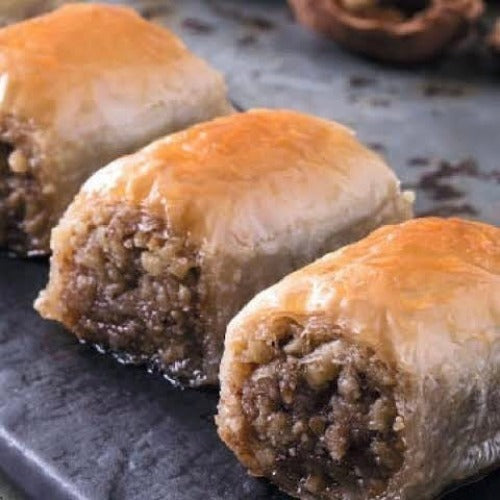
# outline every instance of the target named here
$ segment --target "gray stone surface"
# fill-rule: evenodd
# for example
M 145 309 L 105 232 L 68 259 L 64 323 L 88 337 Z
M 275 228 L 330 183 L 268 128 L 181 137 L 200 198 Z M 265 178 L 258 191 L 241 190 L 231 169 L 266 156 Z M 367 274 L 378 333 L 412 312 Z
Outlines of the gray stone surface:
M 47 262 L 15 260 L 4 256 L 0 258 L 0 466 L 30 497 L 44 499 L 158 499 L 181 500 L 214 499 L 273 499 L 282 498 L 268 483 L 250 478 L 218 440 L 213 422 L 217 398 L 216 391 L 178 391 L 160 378 L 136 368 L 124 367 L 76 342 L 57 325 L 42 321 L 33 311 L 30 304 L 46 280 Z M 278 106 L 297 108 L 340 120 L 356 129 L 362 139 L 382 149 L 406 185 L 416 187 L 418 213 L 454 213 L 500 224 L 498 104 L 500 97 L 498 82 L 489 74 L 487 64 L 478 57 L 465 54 L 409 70 L 387 68 L 359 59 L 295 25 L 282 1 L 193 0 L 159 1 L 129 1 L 146 15 L 177 30 L 191 48 L 226 73 L 233 101 L 241 107 Z M 500 494 L 500 473 L 451 495 L 447 500 L 463 500 L 467 498 L 498 499 Z M 459 163 L 470 157 L 476 163 Z

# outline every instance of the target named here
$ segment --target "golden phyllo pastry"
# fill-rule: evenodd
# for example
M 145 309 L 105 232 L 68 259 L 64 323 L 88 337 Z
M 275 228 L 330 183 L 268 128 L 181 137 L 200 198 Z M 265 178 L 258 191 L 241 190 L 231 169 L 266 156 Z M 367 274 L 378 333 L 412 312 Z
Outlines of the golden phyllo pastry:
M 220 435 L 252 474 L 269 477 L 292 496 L 308 499 L 431 499 L 448 487 L 489 469 L 500 461 L 500 391 L 500 229 L 484 224 L 455 219 L 428 218 L 380 228 L 363 240 L 329 254 L 289 276 L 255 297 L 229 324 L 221 368 L 221 400 L 217 420 Z
M 92 173 L 116 157 L 129 153 L 165 134 L 230 111 L 223 77 L 187 50 L 180 40 L 166 30 L 141 18 L 130 9 L 96 4 L 73 4 L 61 8 L 50 14 L 14 25 L 0 30 L 0 245 L 23 254 L 40 254 L 48 252 L 50 231 L 85 180 Z

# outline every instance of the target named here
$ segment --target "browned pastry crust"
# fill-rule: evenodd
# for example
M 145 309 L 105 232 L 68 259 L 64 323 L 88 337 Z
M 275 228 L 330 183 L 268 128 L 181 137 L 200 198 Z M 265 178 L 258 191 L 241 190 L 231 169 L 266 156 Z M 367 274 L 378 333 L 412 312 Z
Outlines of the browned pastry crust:
M 44 317 L 60 321 L 83 340 L 109 348 L 133 361 L 155 363 L 169 376 L 187 384 L 216 383 L 226 326 L 231 317 L 258 291 L 328 250 L 360 238 L 382 223 L 403 220 L 411 216 L 411 203 L 399 188 L 398 180 L 381 158 L 362 146 L 350 131 L 341 125 L 291 111 L 255 110 L 208 122 L 158 141 L 135 154 L 112 163 L 89 179 L 53 232 L 50 282 L 35 305 Z
M 379 2 L 379 0 L 288 0 L 301 23 L 334 39 L 341 44 L 357 52 L 382 60 L 401 63 L 412 63 L 424 61 L 439 54 L 459 37 L 465 34 L 470 26 L 479 18 L 484 9 L 483 0 L 418 0 L 414 3 L 418 7 L 411 9 L 407 15 L 401 6 L 412 2 Z
M 1 29 L 0 36 L 0 245 L 20 253 L 39 254 L 48 252 L 50 232 L 85 179 L 93 172 L 115 158 L 143 146 L 153 139 L 197 122 L 230 112 L 222 77 L 194 55 L 170 32 L 141 18 L 131 9 L 116 6 L 93 4 L 72 4 L 40 17 Z
M 220 436 L 252 474 L 268 477 L 291 495 L 306 499 L 432 499 L 447 486 L 475 476 L 500 463 L 500 391 L 500 229 L 480 223 L 454 219 L 427 218 L 380 228 L 363 240 L 331 253 L 298 271 L 256 296 L 228 325 L 220 373 L 221 395 L 217 420 Z

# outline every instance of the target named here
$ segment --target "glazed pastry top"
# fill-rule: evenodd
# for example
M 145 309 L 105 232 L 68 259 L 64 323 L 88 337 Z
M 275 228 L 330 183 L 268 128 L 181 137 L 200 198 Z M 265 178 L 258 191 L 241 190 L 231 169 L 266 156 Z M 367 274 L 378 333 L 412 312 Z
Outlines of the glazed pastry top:
M 144 20 L 131 9 L 103 4 L 71 4 L 62 7 L 52 13 L 0 29 L 0 113 L 11 116 L 74 142 L 85 142 L 86 135 L 102 130 L 103 142 L 122 142 L 128 127 L 157 129 L 166 120 L 161 115 L 165 103 L 174 97 L 181 102 L 191 96 L 193 91 L 207 92 L 207 80 L 224 87 L 221 76 L 188 51 L 181 41 L 166 29 Z
M 321 228 L 331 233 L 333 228 L 345 229 L 357 221 L 370 217 L 385 204 L 400 198 L 398 179 L 381 158 L 361 145 L 350 130 L 336 123 L 291 111 L 262 109 L 213 120 L 157 141 L 135 154 L 115 161 L 94 175 L 84 186 L 79 197 L 85 204 L 92 197 L 144 206 L 148 210 L 162 212 L 174 227 L 188 233 L 197 242 L 203 241 L 207 246 L 221 244 L 227 248 L 254 251 L 257 246 L 265 248 L 271 253 L 293 243 L 293 232 L 299 228 L 303 232 L 313 217 L 316 225 L 311 230 L 311 237 L 323 237 Z
M 478 357 L 484 361 L 500 354 L 500 229 L 482 223 L 455 219 L 425 218 L 380 228 L 364 239 L 328 255 L 285 278 L 277 284 L 258 295 L 231 321 L 227 343 L 238 343 L 246 331 L 256 331 L 263 318 L 278 315 L 300 319 L 309 316 L 327 318 L 341 329 L 345 336 L 374 348 L 381 357 L 413 372 L 429 373 L 432 368 L 443 370 L 459 362 L 460 368 L 449 372 L 462 377 L 467 371 L 467 357 Z M 469 365 L 477 368 L 477 359 Z

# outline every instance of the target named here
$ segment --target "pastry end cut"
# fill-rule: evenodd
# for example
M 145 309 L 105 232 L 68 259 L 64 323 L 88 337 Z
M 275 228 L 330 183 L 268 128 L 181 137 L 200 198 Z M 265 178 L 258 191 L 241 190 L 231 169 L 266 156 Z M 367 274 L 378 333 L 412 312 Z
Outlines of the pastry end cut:
M 60 321 L 82 341 L 114 354 L 120 361 L 137 364 L 147 364 L 150 368 L 158 369 L 169 379 L 194 386 L 216 380 L 217 374 L 213 369 L 206 369 L 203 332 L 204 324 L 200 309 L 200 298 L 203 293 L 197 253 L 182 238 L 171 234 L 163 219 L 142 213 L 139 208 L 109 206 L 99 211 L 88 211 L 79 220 L 71 235 L 71 245 L 65 256 L 56 253 L 55 257 L 58 261 L 57 271 L 50 284 L 35 303 L 35 307 L 43 317 Z
M 25 127 L 13 120 L 4 118 L 0 124 L 0 248 L 6 248 L 17 254 L 34 256 L 46 253 L 49 243 L 50 226 L 52 218 L 50 207 L 52 193 L 49 184 L 42 187 L 39 176 L 40 172 L 40 155 L 29 139 L 29 132 Z
M 252 474 L 269 477 L 283 490 L 296 497 L 324 499 L 345 498 L 374 498 L 384 493 L 391 479 L 403 466 L 405 447 L 400 431 L 404 428 L 403 417 L 398 413 L 396 376 L 392 369 L 380 361 L 370 349 L 355 345 L 342 338 L 335 329 L 328 329 L 312 318 L 303 327 L 284 317 L 269 328 L 274 330 L 265 334 L 268 342 L 256 339 L 239 345 L 237 369 L 232 372 L 232 379 L 238 374 L 241 379 L 225 380 L 228 375 L 223 366 L 221 373 L 222 392 L 217 421 L 221 437 L 249 469 Z

